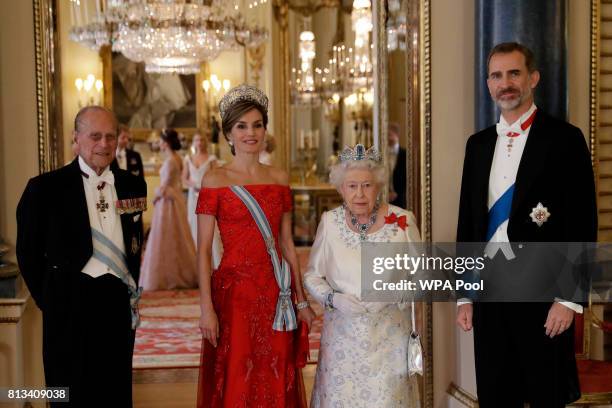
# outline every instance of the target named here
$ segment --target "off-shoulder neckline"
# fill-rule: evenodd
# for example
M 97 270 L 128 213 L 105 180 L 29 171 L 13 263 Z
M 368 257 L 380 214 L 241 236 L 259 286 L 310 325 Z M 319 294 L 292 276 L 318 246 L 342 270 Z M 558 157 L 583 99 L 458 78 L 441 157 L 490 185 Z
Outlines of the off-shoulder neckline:
M 291 186 L 282 184 L 274 183 L 257 183 L 255 184 L 230 185 L 215 187 L 203 187 L 203 189 L 222 189 L 226 188 L 228 189 L 232 187 L 238 186 L 239 187 L 269 187 L 273 186 L 278 187 L 291 188 L 289 187 Z

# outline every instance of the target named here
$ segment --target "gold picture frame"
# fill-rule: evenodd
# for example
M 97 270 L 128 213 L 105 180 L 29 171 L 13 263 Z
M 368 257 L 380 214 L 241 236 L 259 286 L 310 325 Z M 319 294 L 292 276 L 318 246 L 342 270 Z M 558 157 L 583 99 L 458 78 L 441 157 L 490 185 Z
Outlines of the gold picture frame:
M 195 94 L 195 113 L 196 127 L 176 127 L 175 130 L 189 139 L 200 129 L 205 128 L 205 134 L 208 127 L 208 114 L 209 108 L 206 103 L 203 91 L 200 85 L 204 79 L 207 64 L 202 64 L 200 71 L 195 76 L 195 85 L 193 91 Z M 105 46 L 100 49 L 100 57 L 102 61 L 102 69 L 104 106 L 112 110 L 114 107 L 113 80 L 113 55 L 110 46 Z M 152 134 L 160 133 L 161 129 L 149 128 L 132 128 L 131 132 L 134 141 L 141 142 L 147 141 Z

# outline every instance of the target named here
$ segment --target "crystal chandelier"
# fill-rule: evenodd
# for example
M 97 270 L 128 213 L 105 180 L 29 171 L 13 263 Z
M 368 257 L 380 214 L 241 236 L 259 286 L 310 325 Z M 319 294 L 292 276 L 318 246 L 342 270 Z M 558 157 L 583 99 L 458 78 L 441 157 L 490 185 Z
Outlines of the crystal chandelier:
M 130 60 L 145 63 L 145 70 L 150 73 L 172 73 L 191 74 L 199 72 L 201 63 L 215 59 L 222 51 L 237 49 L 241 46 L 252 47 L 260 44 L 267 39 L 267 30 L 261 27 L 248 25 L 236 6 L 221 0 L 71 0 L 73 25 L 70 31 L 70 38 L 96 51 L 105 45 L 111 45 L 113 51 L 120 52 Z M 91 4 L 95 4 L 95 15 Z
M 373 27 L 371 0 L 354 0 L 351 16 L 351 27 L 355 34 L 354 44 L 347 46 L 342 39 L 332 46 L 331 54 L 327 66 L 321 69 L 313 65 L 316 54 L 315 49 L 315 35 L 309 30 L 301 31 L 299 39 L 299 68 L 292 68 L 292 75 L 290 83 L 293 105 L 312 105 L 317 106 L 323 101 L 330 105 L 337 104 L 340 99 L 351 97 L 351 101 L 361 95 L 370 95 L 373 81 L 372 46 L 370 37 Z M 305 21 L 305 25 L 309 25 L 309 21 Z M 341 23 L 338 29 L 342 30 Z
M 389 52 L 397 50 L 405 51 L 407 47 L 407 21 L 405 11 L 401 10 L 403 5 L 399 0 L 388 0 L 388 17 L 386 26 L 387 34 L 387 48 Z
M 321 86 L 320 82 L 322 70 L 314 67 L 314 60 L 316 56 L 315 45 L 316 44 L 314 33 L 310 31 L 301 31 L 299 38 L 299 54 L 300 64 L 299 68 L 293 68 L 291 81 L 292 97 L 294 104 L 303 104 L 318 105 L 319 101 L 319 91 Z
M 354 0 L 353 5 L 353 9 L 351 18 L 353 31 L 355 32 L 355 47 L 352 59 L 352 65 L 349 76 L 353 83 L 353 88 L 363 88 L 369 86 L 372 78 L 373 68 L 371 58 L 371 53 L 370 34 L 373 28 L 371 5 L 370 0 Z

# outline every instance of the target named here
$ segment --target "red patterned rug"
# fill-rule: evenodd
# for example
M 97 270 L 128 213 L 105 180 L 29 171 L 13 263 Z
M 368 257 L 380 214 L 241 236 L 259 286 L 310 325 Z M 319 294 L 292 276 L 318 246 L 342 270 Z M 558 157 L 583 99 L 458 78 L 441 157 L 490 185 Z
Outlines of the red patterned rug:
M 192 290 L 144 292 L 139 305 L 141 317 L 141 324 L 136 333 L 136 337 L 133 361 L 133 369 L 170 368 L 181 368 L 198 367 L 199 363 L 201 347 L 201 336 L 199 328 L 199 290 Z M 311 353 L 309 363 L 316 363 L 319 349 L 322 324 L 322 308 L 312 301 L 317 317 L 309 336 Z

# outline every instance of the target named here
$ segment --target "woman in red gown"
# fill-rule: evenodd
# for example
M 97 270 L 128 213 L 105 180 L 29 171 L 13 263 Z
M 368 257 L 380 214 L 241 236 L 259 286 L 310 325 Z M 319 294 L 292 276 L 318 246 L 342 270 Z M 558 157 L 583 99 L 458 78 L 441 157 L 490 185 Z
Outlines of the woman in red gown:
M 257 88 L 243 85 L 230 90 L 219 104 L 223 131 L 235 157 L 231 163 L 208 172 L 204 177 L 197 207 L 198 219 L 198 269 L 200 277 L 201 308 L 202 314 L 200 324 L 203 336 L 203 343 L 198 393 L 198 407 L 263 407 L 267 408 L 306 407 L 301 372 L 296 366 L 297 331 L 277 331 L 272 328 L 275 315 L 279 292 L 270 257 L 259 229 L 244 203 L 229 188 L 233 185 L 244 186 L 257 201 L 264 212 L 274 235 L 277 253 L 285 258 L 291 267 L 292 293 L 296 302 L 297 319 L 309 326 L 314 316 L 306 300 L 291 233 L 291 197 L 286 173 L 258 162 L 259 153 L 263 146 L 267 123 L 267 97 Z M 212 274 L 211 253 L 215 219 L 218 225 L 224 249 L 220 267 Z

